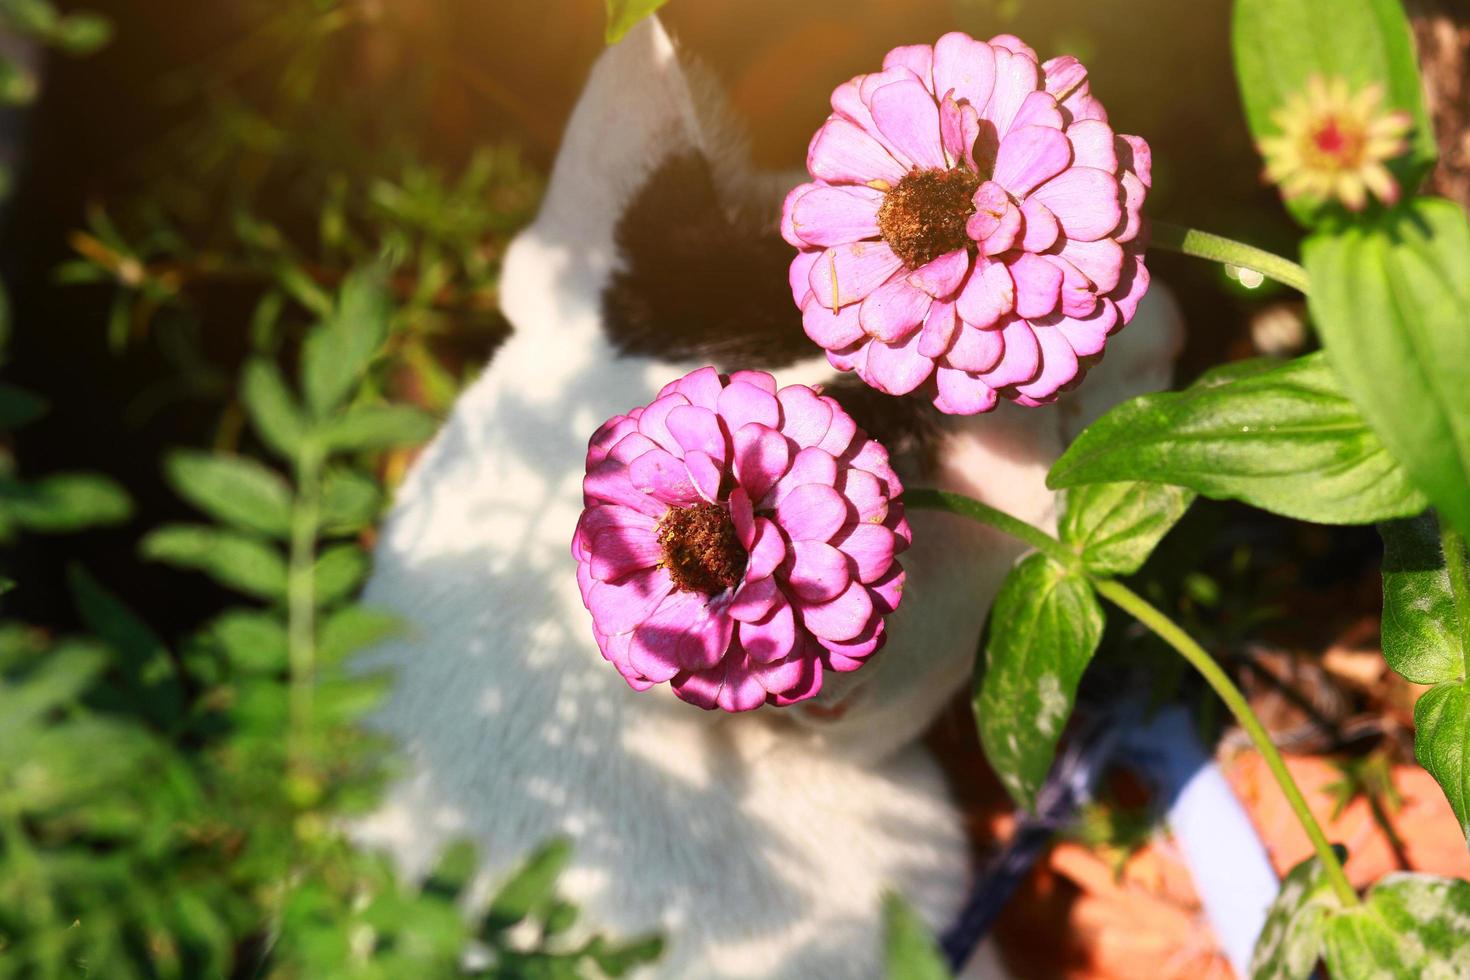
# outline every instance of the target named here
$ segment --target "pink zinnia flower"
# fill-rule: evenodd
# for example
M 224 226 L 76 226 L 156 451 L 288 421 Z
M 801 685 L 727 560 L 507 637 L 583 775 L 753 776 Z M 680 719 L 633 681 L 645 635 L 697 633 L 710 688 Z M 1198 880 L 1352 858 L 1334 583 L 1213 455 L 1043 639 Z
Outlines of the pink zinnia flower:
M 809 337 L 826 349 L 835 368 L 855 371 L 871 386 L 895 396 L 922 389 L 942 411 L 961 415 L 989 411 L 1000 395 L 1030 406 L 1051 401 L 1101 356 L 1108 336 L 1131 318 L 1150 281 L 1143 260 L 1141 208 L 1151 179 L 1149 147 L 1140 137 L 1114 135 L 1102 106 L 1090 94 L 1086 69 L 1070 55 L 1039 63 L 1034 51 L 1010 35 L 984 42 L 952 32 L 933 44 L 894 48 L 880 73 L 859 76 L 834 90 L 831 115 L 811 140 L 807 166 L 815 181 L 795 187 L 783 205 L 783 236 L 801 250 L 791 267 L 791 285 Z
M 866 437 L 834 400 L 800 384 L 780 389 L 765 372 L 738 372 L 727 377 L 708 366 L 667 385 L 650 405 L 610 419 L 591 438 L 584 487 L 585 508 L 572 543 L 579 585 L 600 650 L 635 690 L 667 681 L 679 697 L 700 707 L 744 711 L 769 703 L 787 705 L 817 695 L 825 670 L 854 671 L 885 641 L 885 618 L 898 604 L 905 576 L 894 556 L 909 546 L 910 534 L 898 496 L 902 490 L 882 445 Z

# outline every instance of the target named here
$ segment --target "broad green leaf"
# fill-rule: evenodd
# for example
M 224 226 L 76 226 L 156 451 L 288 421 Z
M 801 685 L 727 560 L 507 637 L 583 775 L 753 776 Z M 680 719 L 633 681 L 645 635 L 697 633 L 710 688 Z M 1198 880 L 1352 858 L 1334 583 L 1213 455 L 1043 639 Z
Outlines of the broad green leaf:
M 358 470 L 338 467 L 328 470 L 323 480 L 321 508 L 322 531 L 327 534 L 350 534 L 370 525 L 377 519 L 383 504 L 382 493 L 376 481 Z
M 1333 980 L 1375 980 L 1385 977 L 1414 978 L 1418 980 L 1455 980 L 1470 976 L 1470 882 L 1413 873 L 1392 873 L 1377 882 L 1359 906 L 1340 910 L 1327 921 L 1324 961 Z
M 1271 907 L 1253 952 L 1250 970 L 1251 980 L 1306 980 L 1312 973 L 1322 953 L 1327 919 L 1341 904 L 1330 884 L 1320 859 L 1314 856 L 1297 865 L 1288 873 Z M 1337 847 L 1340 861 L 1346 853 Z
M 1350 401 L 1342 395 L 1337 378 L 1320 353 L 1268 367 L 1232 367 L 1223 377 L 1207 375 L 1187 390 L 1146 395 L 1117 406 L 1084 431 L 1051 469 L 1047 485 L 1057 488 L 1104 482 L 1142 480 L 1186 487 L 1212 498 L 1235 499 L 1284 516 L 1327 524 L 1367 523 L 1419 513 L 1426 503 Z
M 1422 695 L 1415 707 L 1415 754 L 1418 761 L 1439 783 L 1460 823 L 1464 835 L 1470 840 L 1470 682 L 1460 680 L 1441 683 Z
M 503 929 L 522 921 L 539 905 L 551 898 L 556 881 L 572 855 L 571 841 L 565 838 L 555 838 L 538 849 L 501 887 L 490 902 L 486 915 L 486 926 L 493 929 Z
M 1105 617 L 1088 581 L 1074 576 L 1041 554 L 1031 554 L 1010 572 L 991 608 L 983 674 L 978 671 L 973 706 L 985 754 L 1015 800 L 1029 809 L 1035 805 L 1035 794 L 1050 769 L 1061 732 L 1072 711 L 1077 686 L 1099 643 Z
M 1415 708 L 1415 751 L 1418 761 L 1439 782 L 1466 836 L 1470 839 L 1470 680 L 1470 640 L 1463 610 L 1470 608 L 1470 595 L 1460 595 L 1446 558 L 1451 558 L 1458 569 L 1470 568 L 1470 560 L 1458 535 L 1448 535 L 1442 544 L 1432 512 L 1415 519 L 1385 523 L 1379 527 L 1384 539 L 1382 645 L 1386 660 L 1395 671 L 1414 683 L 1436 685 L 1421 696 Z M 1444 544 L 1456 553 L 1446 556 Z
M 1429 512 L 1418 517 L 1383 523 L 1379 529 L 1385 545 L 1382 567 L 1383 607 L 1381 627 L 1383 653 L 1391 668 L 1411 682 L 1430 685 L 1464 677 L 1467 659 L 1449 575 L 1434 516 Z
M 422 887 L 424 893 L 438 896 L 451 901 L 457 900 L 469 884 L 476 870 L 478 863 L 475 847 L 471 842 L 461 840 L 452 843 L 445 849 Z
M 1332 366 L 1373 430 L 1450 525 L 1470 534 L 1470 226 L 1462 209 L 1449 201 L 1421 197 L 1368 223 L 1313 234 L 1304 245 L 1304 261 L 1313 284 L 1308 304 Z
M 338 408 L 352 392 L 387 336 L 389 326 L 390 304 L 381 273 L 374 269 L 356 269 L 343 281 L 334 310 L 329 318 L 311 331 L 303 345 L 301 364 L 301 387 L 308 406 L 316 417 L 325 418 Z
M 602 936 L 596 936 L 586 945 L 587 956 L 593 960 L 601 971 L 610 977 L 616 978 L 625 976 L 639 967 L 654 963 L 662 956 L 664 949 L 664 938 L 658 935 L 648 935 L 621 942 L 613 942 Z
M 45 413 L 47 406 L 43 399 L 29 391 L 9 384 L 0 384 L 0 431 L 9 431 L 22 427 Z
M 101 475 L 84 473 L 65 473 L 52 475 L 25 484 L 6 482 L 0 485 L 0 511 L 25 528 L 37 532 L 55 533 L 72 532 L 95 526 L 120 523 L 131 515 L 131 501 L 126 493 L 115 481 Z
M 115 652 L 121 685 L 131 696 L 144 714 L 165 729 L 172 727 L 182 716 L 184 700 L 177 669 L 168 650 L 153 630 L 119 599 L 108 591 L 80 566 L 73 566 L 69 574 L 72 593 L 83 622 Z
M 288 640 L 285 626 L 276 615 L 259 611 L 237 609 L 228 611 L 215 620 L 211 627 L 211 632 L 220 645 L 231 664 L 240 671 L 252 674 L 268 674 L 284 671 L 288 664 Z
M 361 605 L 351 605 L 338 610 L 324 619 L 318 633 L 318 655 L 324 663 L 336 662 L 351 653 L 377 643 L 402 631 L 405 624 L 397 617 L 384 611 Z
M 319 555 L 314 568 L 314 578 L 317 604 L 322 606 L 334 604 L 348 597 L 361 583 L 369 568 L 369 558 L 356 543 L 343 543 L 328 547 Z
M 189 525 L 166 525 L 155 530 L 143 539 L 141 549 L 142 557 L 206 573 L 220 583 L 243 593 L 265 599 L 278 600 L 285 596 L 287 574 L 286 563 L 275 547 L 252 536 L 217 528 Z
M 24 683 L 0 685 L 0 746 L 5 746 L 13 735 L 51 712 L 73 705 L 92 686 L 107 665 L 108 655 L 99 645 L 77 642 L 62 645 L 40 657 L 34 669 L 25 676 Z
M 1066 493 L 1065 513 L 1060 526 L 1060 535 L 1063 542 L 1078 550 L 1088 570 L 1101 575 L 1128 575 L 1138 570 L 1161 539 L 1187 511 L 1195 496 L 1192 491 L 1166 484 L 1128 482 L 1091 484 L 1073 488 Z
M 241 529 L 282 538 L 288 537 L 291 529 L 292 499 L 290 486 L 283 477 L 249 457 L 185 450 L 172 453 L 166 458 L 165 469 L 170 483 L 181 496 L 212 517 Z
M 330 450 L 341 452 L 375 450 L 407 445 L 415 445 L 427 441 L 437 428 L 437 421 L 432 415 L 407 405 L 359 405 L 327 423 L 322 431 L 323 440 Z
M 295 460 L 308 433 L 308 426 L 278 367 L 268 359 L 256 357 L 248 362 L 242 375 L 242 397 L 256 433 L 267 446 L 283 458 Z
M 605 41 L 610 45 L 618 42 L 640 21 L 662 7 L 669 0 L 606 0 L 606 22 Z
M 898 894 L 890 892 L 884 896 L 883 904 L 885 976 L 890 980 L 948 980 L 951 975 L 940 949 L 928 927 L 908 903 Z
M 1354 92 L 1374 83 L 1383 86 L 1385 110 L 1407 110 L 1416 125 L 1409 154 L 1390 167 L 1408 194 L 1413 192 L 1438 155 L 1432 124 L 1425 107 L 1410 27 L 1399 0 L 1236 0 L 1232 29 L 1235 64 L 1249 129 L 1257 140 L 1280 132 L 1271 115 L 1293 95 L 1305 90 L 1310 77 L 1345 78 Z M 1289 201 L 1286 206 L 1302 224 L 1312 224 L 1321 210 L 1317 202 Z

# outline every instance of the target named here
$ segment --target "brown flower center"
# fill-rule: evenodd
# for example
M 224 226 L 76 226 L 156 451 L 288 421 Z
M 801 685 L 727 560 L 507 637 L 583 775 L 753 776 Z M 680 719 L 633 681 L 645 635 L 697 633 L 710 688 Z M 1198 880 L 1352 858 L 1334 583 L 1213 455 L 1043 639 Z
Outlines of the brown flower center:
M 662 563 L 678 590 L 714 595 L 738 585 L 747 563 L 747 552 L 739 541 L 736 529 L 726 507 L 711 503 L 702 503 L 688 507 L 670 507 L 657 526 L 657 538 L 663 553 Z
M 878 224 L 884 240 L 910 269 L 917 268 L 939 256 L 967 246 L 970 242 L 965 230 L 968 217 L 975 212 L 971 198 L 980 182 L 979 176 L 964 166 L 953 169 L 912 169 L 887 193 L 877 212 Z

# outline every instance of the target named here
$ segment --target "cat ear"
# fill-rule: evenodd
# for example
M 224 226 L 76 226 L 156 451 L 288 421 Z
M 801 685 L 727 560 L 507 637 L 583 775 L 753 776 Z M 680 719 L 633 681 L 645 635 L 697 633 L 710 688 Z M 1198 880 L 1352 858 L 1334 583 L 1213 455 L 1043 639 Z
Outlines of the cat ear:
M 506 259 L 502 281 L 502 307 L 517 329 L 534 328 L 546 310 L 549 290 L 560 300 L 596 302 L 616 263 L 615 229 L 631 197 L 646 183 L 651 173 L 671 155 L 703 150 L 701 132 L 690 86 L 669 35 L 656 17 L 650 15 L 598 58 L 565 130 L 538 218 L 515 241 Z M 562 316 L 575 311 L 559 301 Z

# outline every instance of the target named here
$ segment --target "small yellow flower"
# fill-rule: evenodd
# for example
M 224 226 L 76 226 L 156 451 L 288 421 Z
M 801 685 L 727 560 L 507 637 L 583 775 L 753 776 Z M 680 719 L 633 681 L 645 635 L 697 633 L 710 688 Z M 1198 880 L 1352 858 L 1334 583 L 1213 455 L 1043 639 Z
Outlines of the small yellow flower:
M 1260 140 L 1260 148 L 1266 160 L 1266 177 L 1279 185 L 1285 198 L 1337 199 L 1352 211 L 1364 208 L 1370 191 L 1385 203 L 1396 202 L 1400 188 L 1384 164 L 1408 149 L 1407 135 L 1412 127 L 1412 118 L 1407 112 L 1382 110 L 1383 88 L 1373 83 L 1353 94 L 1346 79 L 1337 76 L 1327 81 L 1315 76 L 1309 79 L 1306 91 L 1294 96 L 1271 116 L 1282 132 Z

